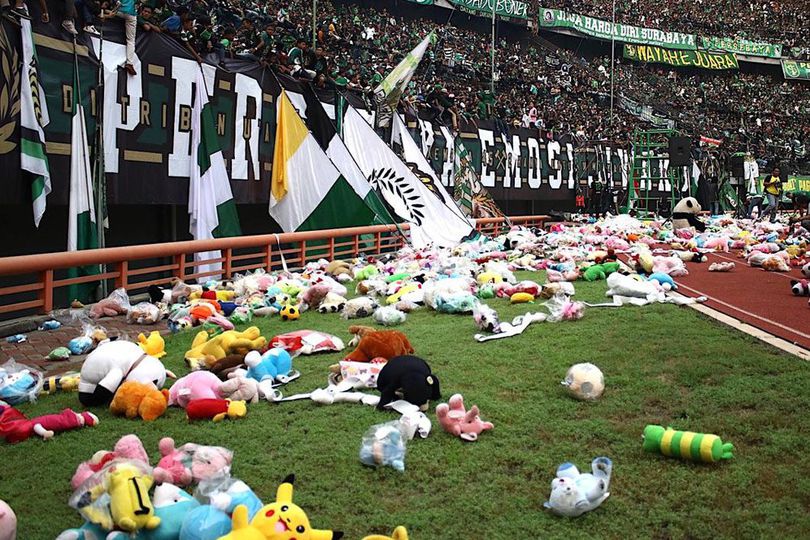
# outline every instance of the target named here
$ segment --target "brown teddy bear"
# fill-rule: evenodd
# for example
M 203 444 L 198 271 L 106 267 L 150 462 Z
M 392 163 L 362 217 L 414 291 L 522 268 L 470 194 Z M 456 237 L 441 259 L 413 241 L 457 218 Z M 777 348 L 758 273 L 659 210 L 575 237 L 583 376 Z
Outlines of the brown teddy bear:
M 146 421 L 152 421 L 161 416 L 166 411 L 168 404 L 169 390 L 159 390 L 151 383 L 141 383 L 134 381 L 126 381 L 118 388 L 110 405 L 110 412 L 114 415 L 119 416 L 123 415 L 130 419 L 140 417 Z
M 349 327 L 349 332 L 355 336 L 348 345 L 356 345 L 355 350 L 345 357 L 345 360 L 364 362 L 368 362 L 375 358 L 381 357 L 387 359 L 403 355 L 412 354 L 414 350 L 407 337 L 401 332 L 393 330 L 377 330 L 371 327 L 354 325 Z
M 328 263 L 325 272 L 329 275 L 336 278 L 341 275 L 344 274 L 352 276 L 352 268 L 351 264 L 345 261 L 336 260 Z

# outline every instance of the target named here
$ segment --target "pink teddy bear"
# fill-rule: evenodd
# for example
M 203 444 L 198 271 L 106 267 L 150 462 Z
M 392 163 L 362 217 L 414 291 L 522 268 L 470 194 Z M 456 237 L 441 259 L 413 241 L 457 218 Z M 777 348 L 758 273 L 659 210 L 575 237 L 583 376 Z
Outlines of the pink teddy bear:
M 112 451 L 102 450 L 95 453 L 91 459 L 79 464 L 71 480 L 71 487 L 75 490 L 86 480 L 91 476 L 102 469 L 106 464 L 114 459 L 127 459 L 141 462 L 148 466 L 149 462 L 148 455 L 140 439 L 134 433 L 121 437 L 114 447 Z
M 495 427 L 492 423 L 482 421 L 479 415 L 479 410 L 477 406 L 473 406 L 469 411 L 465 410 L 462 394 L 455 394 L 445 403 L 439 404 L 436 409 L 437 418 L 440 424 L 445 431 L 466 441 L 476 441 L 481 433 L 486 430 L 490 430 Z
M 157 483 L 169 483 L 182 487 L 205 480 L 229 471 L 232 460 L 232 452 L 222 447 L 204 446 L 192 443 L 187 443 L 176 449 L 174 439 L 165 436 L 159 443 L 159 450 L 162 457 L 153 470 L 153 477 Z
M 171 387 L 169 391 L 169 406 L 178 406 L 185 409 L 190 401 L 200 399 L 223 399 L 220 391 L 221 381 L 216 375 L 209 371 L 195 371 L 178 379 Z

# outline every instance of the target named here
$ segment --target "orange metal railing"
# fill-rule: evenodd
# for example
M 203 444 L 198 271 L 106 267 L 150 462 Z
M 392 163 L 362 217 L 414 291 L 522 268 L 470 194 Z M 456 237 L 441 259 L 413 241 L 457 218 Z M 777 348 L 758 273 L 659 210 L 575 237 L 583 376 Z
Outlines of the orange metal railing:
M 400 232 L 408 234 L 408 224 L 384 225 L 350 228 L 175 242 L 0 258 L 0 279 L 12 278 L 17 284 L 0 287 L 0 315 L 51 312 L 55 308 L 54 291 L 73 285 L 112 279 L 116 288 L 124 288 L 130 293 L 142 292 L 152 284 L 166 284 L 174 277 L 184 280 L 194 280 L 214 275 L 231 276 L 260 268 L 269 271 L 279 270 L 285 265 L 290 269 L 299 269 L 308 262 L 322 258 L 330 260 L 353 258 L 361 253 L 378 254 L 394 251 L 404 246 L 405 240 Z M 497 235 L 507 231 L 510 227 L 504 218 L 483 218 L 476 220 L 476 229 L 485 235 Z M 105 272 L 93 275 L 74 277 L 61 276 L 66 268 L 101 265 Z M 548 216 L 521 216 L 509 218 L 513 225 L 543 226 Z M 221 257 L 196 261 L 194 254 L 219 250 Z M 223 270 L 202 271 L 199 266 L 220 262 Z

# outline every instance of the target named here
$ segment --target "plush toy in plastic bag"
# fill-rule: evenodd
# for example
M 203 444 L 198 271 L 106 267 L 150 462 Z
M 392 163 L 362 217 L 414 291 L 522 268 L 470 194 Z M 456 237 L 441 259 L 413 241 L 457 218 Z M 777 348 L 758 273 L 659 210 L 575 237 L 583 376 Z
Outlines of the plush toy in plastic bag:
M 83 482 L 74 492 L 67 503 L 77 510 L 86 521 L 107 530 L 119 529 L 131 532 L 144 528 L 155 529 L 161 521 L 154 514 L 154 510 L 148 493 L 153 481 L 150 467 L 141 461 L 121 459 L 114 459 Z
M 403 427 L 399 421 L 392 421 L 382 424 L 374 425 L 364 434 L 359 453 L 360 461 L 365 465 L 374 467 L 383 466 L 390 466 L 399 471 L 405 471 L 406 436 L 402 433 Z
M 339 362 L 339 366 L 340 378 L 335 380 L 335 384 L 341 380 L 353 379 L 359 381 L 358 385 L 367 388 L 376 388 L 378 376 L 382 368 L 386 363 L 385 359 L 376 358 L 368 362 L 359 362 L 343 360 Z
M 18 363 L 12 358 L 0 366 L 0 399 L 8 404 L 13 406 L 30 401 L 35 401 L 43 385 L 43 376 L 41 372 L 33 368 Z
M 584 304 L 580 302 L 571 301 L 567 295 L 563 294 L 557 294 L 544 303 L 550 314 L 547 319 L 549 322 L 570 321 L 581 319 L 584 314 Z
M 285 349 L 294 357 L 299 354 L 306 355 L 322 352 L 336 352 L 342 350 L 345 346 L 342 340 L 335 336 L 321 332 L 310 330 L 299 330 L 278 335 L 272 338 L 269 345 L 270 348 L 280 347 Z
M 99 343 L 107 338 L 106 329 L 100 326 L 95 326 L 89 322 L 84 322 L 82 325 L 82 335 L 72 339 L 68 343 L 67 347 L 73 355 L 87 354 Z
M 131 309 L 129 298 L 124 288 L 120 288 L 115 290 L 107 297 L 92 305 L 89 311 L 89 316 L 94 319 L 102 317 L 113 317 L 118 315 L 125 314 Z
M 158 306 L 148 302 L 140 302 L 131 308 L 127 313 L 127 322 L 130 324 L 136 324 L 149 325 L 154 324 L 163 318 L 163 314 Z
M 404 323 L 407 317 L 405 313 L 393 306 L 385 306 L 378 309 L 374 312 L 373 319 L 379 324 L 386 326 L 392 326 Z

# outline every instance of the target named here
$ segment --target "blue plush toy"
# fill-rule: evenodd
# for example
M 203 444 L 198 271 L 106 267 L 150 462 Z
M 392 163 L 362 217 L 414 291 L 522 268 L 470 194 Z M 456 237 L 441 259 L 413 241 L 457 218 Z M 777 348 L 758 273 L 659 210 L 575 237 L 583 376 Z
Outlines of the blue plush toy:
M 648 277 L 648 281 L 654 281 L 658 282 L 661 286 L 668 290 L 677 290 L 677 285 L 671 276 L 667 274 L 661 272 L 657 272 L 652 274 Z
M 373 426 L 367 431 L 363 438 L 359 454 L 360 460 L 364 465 L 375 467 L 380 466 L 390 466 L 399 471 L 404 471 L 405 467 L 404 461 L 406 448 L 399 420 L 386 423 Z
M 224 512 L 210 505 L 202 505 L 190 511 L 187 515 L 183 523 L 179 536 L 179 540 L 206 540 L 217 539 L 230 533 L 232 528 L 232 522 L 230 516 Z
M 0 368 L 0 401 L 3 401 L 12 406 L 30 401 L 34 401 L 42 385 L 43 380 L 42 375 L 38 372 L 27 369 L 23 366 L 18 366 L 12 359 Z
M 273 348 L 261 355 L 256 351 L 252 351 L 247 354 L 245 358 L 245 363 L 248 367 L 247 376 L 261 382 L 268 379 L 283 383 L 289 381 L 292 374 L 292 359 L 289 353 L 283 348 Z
M 93 339 L 88 336 L 80 336 L 70 340 L 67 346 L 73 355 L 79 355 L 88 353 L 93 347 L 94 343 Z
M 458 313 L 471 313 L 479 300 L 473 295 L 468 293 L 446 295 L 440 293 L 435 296 L 436 312 L 453 314 Z

